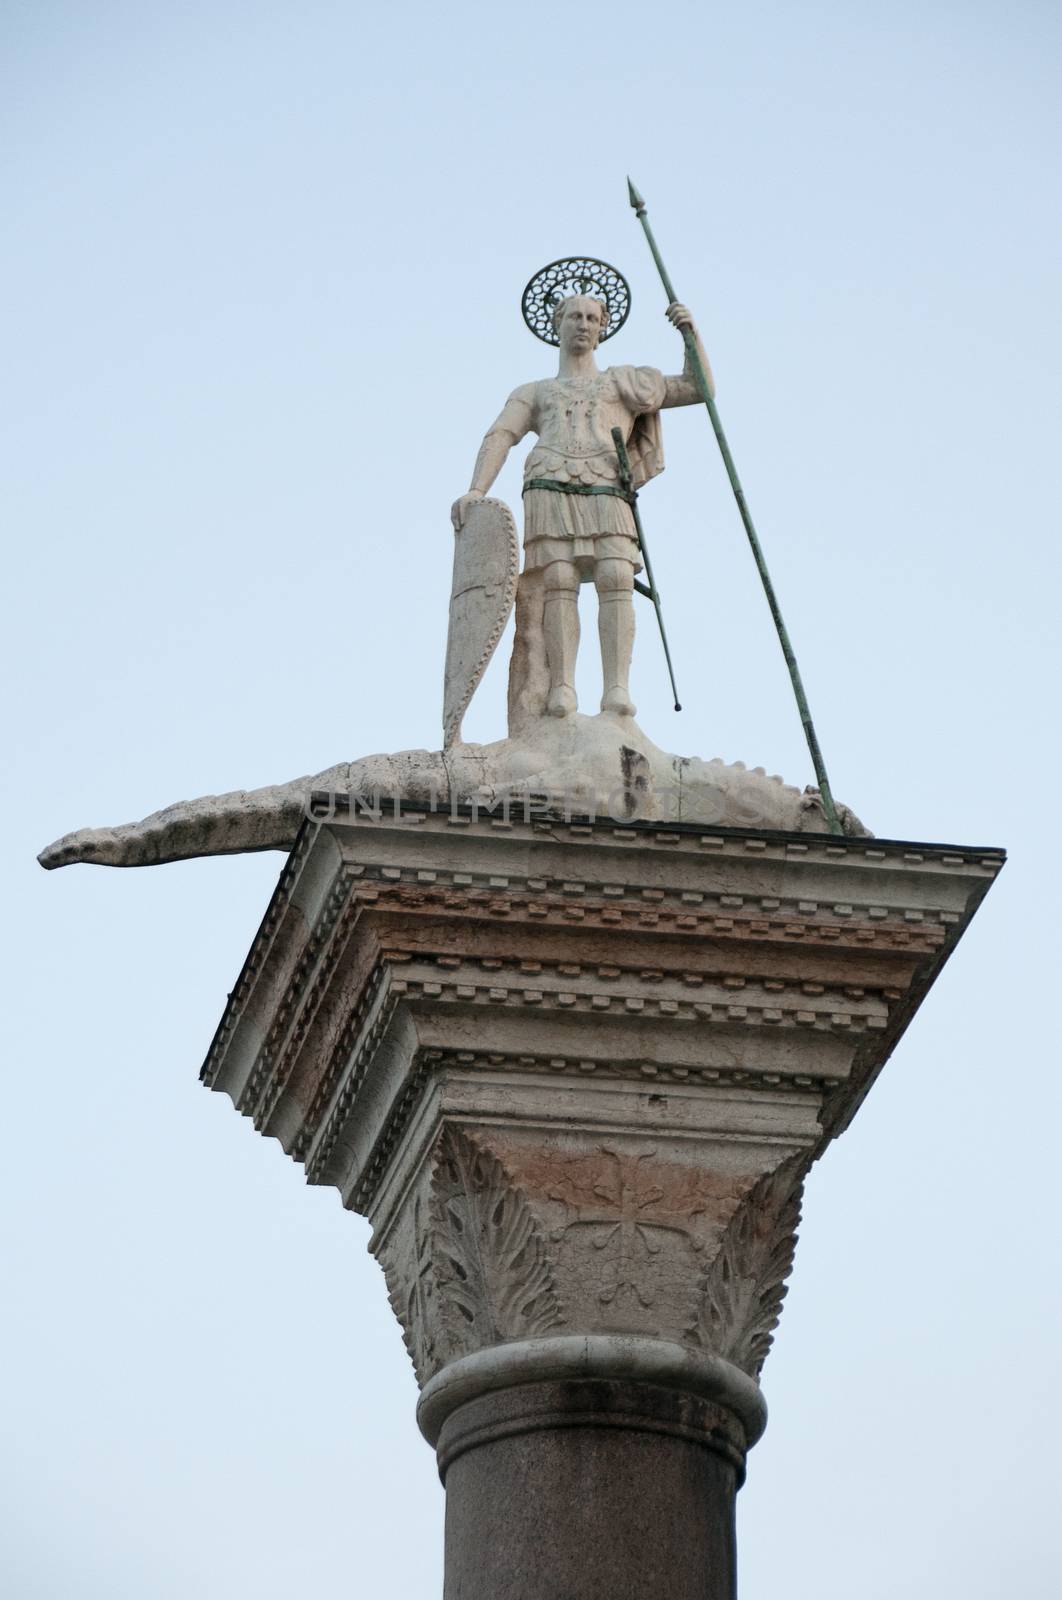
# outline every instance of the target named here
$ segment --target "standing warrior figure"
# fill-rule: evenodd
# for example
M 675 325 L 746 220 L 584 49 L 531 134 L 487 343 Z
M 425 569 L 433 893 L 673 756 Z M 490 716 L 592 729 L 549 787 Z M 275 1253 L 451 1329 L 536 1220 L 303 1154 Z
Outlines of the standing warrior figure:
M 549 680 L 546 712 L 560 718 L 577 710 L 574 673 L 579 640 L 578 587 L 591 578 L 597 590 L 603 678 L 602 712 L 633 716 L 628 684 L 634 634 L 633 579 L 642 566 L 632 509 L 619 482 L 619 465 L 610 430 L 618 426 L 626 442 L 636 489 L 664 469 L 659 410 L 702 402 L 688 355 L 681 375 L 665 376 L 653 367 L 620 366 L 599 370 L 594 351 L 621 326 L 626 314 L 626 286 L 613 270 L 594 262 L 608 274 L 593 284 L 605 295 L 553 292 L 548 322 L 527 316 L 528 295 L 550 269 L 533 281 L 525 298 L 525 318 L 540 337 L 559 345 L 558 375 L 517 387 L 483 440 L 469 491 L 455 502 L 450 516 L 459 534 L 471 505 L 486 496 L 512 448 L 531 431 L 539 437 L 524 466 L 525 572 L 543 568 L 543 633 Z M 665 313 L 677 331 L 691 330 L 710 382 L 710 367 L 687 307 L 673 302 Z M 622 284 L 623 310 L 611 299 L 610 284 Z

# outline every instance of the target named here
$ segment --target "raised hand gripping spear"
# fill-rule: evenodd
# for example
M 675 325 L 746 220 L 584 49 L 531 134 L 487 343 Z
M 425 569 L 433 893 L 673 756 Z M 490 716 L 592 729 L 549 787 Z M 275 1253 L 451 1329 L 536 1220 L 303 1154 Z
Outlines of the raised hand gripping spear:
M 688 364 L 708 413 L 761 580 L 788 670 L 822 799 L 824 811 L 831 832 L 841 834 L 843 830 L 840 823 L 796 659 L 745 496 L 712 393 L 711 387 L 692 329 L 685 325 L 681 330 L 686 349 Z M 674 305 L 678 299 L 649 224 L 645 201 L 628 177 L 629 200 L 642 226 L 670 305 Z

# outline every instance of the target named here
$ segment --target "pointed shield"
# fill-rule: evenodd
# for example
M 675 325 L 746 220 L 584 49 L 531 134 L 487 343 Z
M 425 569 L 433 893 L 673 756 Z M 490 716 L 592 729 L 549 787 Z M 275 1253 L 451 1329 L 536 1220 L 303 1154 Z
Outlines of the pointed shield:
M 497 499 L 487 498 L 471 504 L 460 532 L 456 535 L 444 683 L 444 748 L 460 742 L 461 721 L 499 641 L 515 600 L 519 560 L 518 540 L 513 516 L 507 505 Z

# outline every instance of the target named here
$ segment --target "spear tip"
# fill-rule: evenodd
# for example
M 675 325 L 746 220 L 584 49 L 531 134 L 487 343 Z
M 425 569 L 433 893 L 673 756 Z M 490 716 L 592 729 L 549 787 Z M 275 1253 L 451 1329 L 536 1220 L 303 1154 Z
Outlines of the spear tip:
M 631 205 L 639 216 L 645 213 L 646 209 L 645 201 L 628 175 L 628 186 L 629 200 Z

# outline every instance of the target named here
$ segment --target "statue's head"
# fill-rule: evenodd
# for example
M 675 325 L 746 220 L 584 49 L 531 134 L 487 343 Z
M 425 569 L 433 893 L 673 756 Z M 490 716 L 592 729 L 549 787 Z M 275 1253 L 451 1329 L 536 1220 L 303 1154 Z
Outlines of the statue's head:
M 553 314 L 553 326 L 560 340 L 561 348 L 575 351 L 594 350 L 608 324 L 609 313 L 607 306 L 600 300 L 589 296 L 578 295 L 564 298 L 558 302 Z

